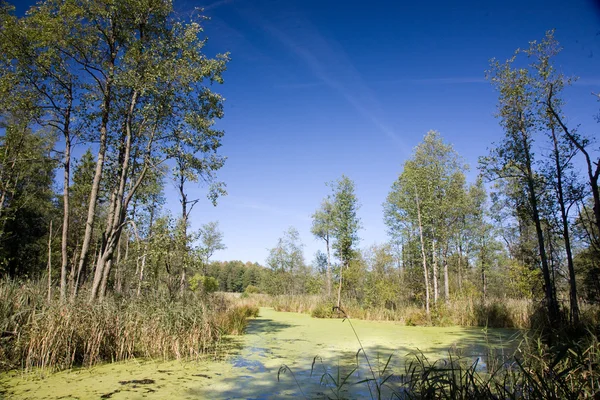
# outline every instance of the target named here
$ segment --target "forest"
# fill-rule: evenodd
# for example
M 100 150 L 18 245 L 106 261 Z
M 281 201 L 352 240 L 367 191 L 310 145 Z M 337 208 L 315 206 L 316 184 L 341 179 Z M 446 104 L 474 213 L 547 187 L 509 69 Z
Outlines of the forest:
M 452 325 L 527 329 L 539 339 L 550 368 L 538 367 L 540 383 L 563 364 L 574 393 L 591 396 L 600 392 L 597 364 L 600 352 L 597 336 L 600 325 L 600 155 L 597 132 L 584 132 L 565 115 L 563 93 L 577 78 L 564 75 L 554 61 L 562 49 L 551 30 L 504 61 L 493 59 L 484 75 L 497 93 L 496 116 L 504 135 L 471 167 L 436 129 L 425 133 L 401 168 L 381 208 L 390 241 L 360 248 L 360 203 L 353 180 L 347 175 L 326 183 L 330 194 L 314 205 L 311 232 L 323 248 L 307 260 L 297 228 L 290 226 L 276 243 L 264 243 L 270 250 L 264 265 L 242 261 L 214 261 L 215 253 L 226 247 L 218 221 L 204 223 L 197 231 L 190 228 L 196 207 L 215 206 L 228 190 L 217 174 L 225 164 L 227 149 L 222 147 L 225 132 L 217 127 L 226 110 L 218 86 L 223 85 L 230 54 L 206 55 L 202 17 L 180 18 L 169 1 L 44 0 L 19 17 L 8 2 L 0 1 L 0 370 L 47 368 L 57 370 L 140 357 L 199 358 L 231 334 L 242 334 L 259 306 L 306 313 L 322 318 L 338 318 L 341 312 L 356 319 L 391 320 L 407 325 L 444 326 Z M 179 209 L 168 209 L 164 192 L 176 188 Z M 207 197 L 206 205 L 188 195 L 192 187 L 202 187 Z M 477 169 L 477 180 L 468 183 L 465 170 Z M 560 346 L 575 349 L 578 358 L 557 351 Z M 591 93 L 588 101 L 600 103 L 600 93 Z

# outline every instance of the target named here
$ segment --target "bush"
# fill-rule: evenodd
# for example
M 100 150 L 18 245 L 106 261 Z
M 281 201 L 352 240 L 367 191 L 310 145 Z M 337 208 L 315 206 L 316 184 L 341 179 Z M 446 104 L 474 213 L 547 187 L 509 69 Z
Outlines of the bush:
M 245 290 L 244 293 L 251 294 L 256 294 L 261 292 L 259 288 L 253 285 L 248 285 Z
M 201 288 L 206 293 L 213 293 L 219 290 L 219 283 L 216 278 L 212 277 L 203 276 L 199 274 L 195 274 L 194 276 L 190 278 L 189 284 L 192 291 L 196 291 Z
M 315 318 L 335 318 L 339 316 L 334 310 L 334 304 L 330 302 L 321 302 L 314 307 L 310 315 Z

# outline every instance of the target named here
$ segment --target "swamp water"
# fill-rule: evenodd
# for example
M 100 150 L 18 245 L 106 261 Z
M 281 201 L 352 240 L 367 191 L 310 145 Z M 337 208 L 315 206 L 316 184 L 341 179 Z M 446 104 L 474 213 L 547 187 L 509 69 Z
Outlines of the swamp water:
M 334 385 L 325 386 L 320 383 L 325 371 L 335 378 L 347 375 L 356 365 L 356 354 L 360 346 L 349 323 L 340 319 L 316 319 L 304 314 L 278 312 L 267 308 L 261 308 L 259 317 L 251 321 L 245 335 L 228 339 L 223 361 L 158 361 L 136 360 L 56 373 L 40 378 L 40 372 L 25 374 L 15 371 L 0 376 L 0 398 L 23 399 L 266 399 L 293 398 L 319 398 L 336 397 Z M 396 374 L 404 374 L 404 362 L 409 360 L 417 349 L 431 361 L 448 357 L 448 351 L 462 356 L 470 363 L 477 361 L 480 368 L 484 368 L 489 361 L 490 349 L 497 356 L 507 359 L 518 344 L 521 334 L 518 330 L 450 327 L 405 327 L 394 323 L 352 320 L 353 325 L 365 349 L 375 373 L 384 366 L 390 354 L 394 353 L 387 371 Z M 359 368 L 352 373 L 342 394 L 346 398 L 370 398 L 366 384 L 352 384 L 372 376 L 361 353 L 359 357 Z M 278 371 L 284 363 L 293 373 L 282 373 L 278 382 Z M 315 364 L 312 376 L 311 369 L 315 356 L 319 356 Z

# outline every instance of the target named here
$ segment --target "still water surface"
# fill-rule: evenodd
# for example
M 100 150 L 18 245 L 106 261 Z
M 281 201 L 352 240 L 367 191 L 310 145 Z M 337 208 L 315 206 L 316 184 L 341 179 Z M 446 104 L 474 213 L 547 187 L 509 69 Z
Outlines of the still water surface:
M 221 361 L 206 360 L 185 362 L 137 360 L 51 374 L 40 379 L 40 372 L 27 375 L 15 372 L 0 377 L 0 397 L 20 399 L 261 399 L 298 398 L 321 398 L 334 397 L 333 387 L 320 384 L 322 376 L 327 372 L 334 378 L 347 375 L 356 364 L 356 354 L 360 346 L 349 322 L 338 319 L 316 319 L 304 314 L 278 312 L 262 307 L 259 317 L 250 322 L 246 335 L 232 338 L 224 344 L 225 354 Z M 389 322 L 359 321 L 354 319 L 352 323 L 375 371 L 384 366 L 390 354 L 394 354 L 387 371 L 400 375 L 417 350 L 432 361 L 448 357 L 448 351 L 460 355 L 469 362 L 478 362 L 478 368 L 484 368 L 493 360 L 489 358 L 490 350 L 498 356 L 508 358 L 520 340 L 520 332 L 516 330 L 449 327 L 408 327 Z M 369 398 L 367 386 L 350 384 L 345 386 L 342 395 L 346 398 Z M 348 383 L 354 383 L 371 376 L 362 353 L 359 357 L 359 368 L 350 376 Z M 282 373 L 278 379 L 278 372 L 282 365 L 287 365 L 292 372 Z M 311 368 L 316 356 L 318 357 L 311 377 Z

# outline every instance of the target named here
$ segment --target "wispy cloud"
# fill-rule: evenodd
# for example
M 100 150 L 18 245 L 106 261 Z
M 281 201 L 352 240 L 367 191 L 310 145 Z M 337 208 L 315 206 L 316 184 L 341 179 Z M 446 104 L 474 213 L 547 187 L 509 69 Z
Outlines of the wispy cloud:
M 408 78 L 398 79 L 376 80 L 370 80 L 369 83 L 379 85 L 401 84 L 414 85 L 448 85 L 475 84 L 488 83 L 487 79 L 474 77 L 448 77 L 442 78 L 439 77 L 435 78 Z M 299 89 L 312 88 L 326 85 L 326 83 L 321 81 L 319 82 L 302 82 L 282 84 L 275 85 L 277 88 L 288 89 Z M 588 81 L 584 84 L 593 84 Z
M 595 79 L 593 78 L 581 78 L 572 83 L 578 86 L 600 86 L 600 78 Z
M 394 83 L 403 84 L 423 84 L 427 85 L 432 84 L 446 84 L 450 85 L 459 84 L 475 84 L 486 83 L 488 82 L 485 78 L 481 77 L 437 77 L 435 78 L 411 78 L 391 80 L 375 81 L 378 83 L 390 84 Z
M 199 6 L 202 8 L 206 11 L 217 8 L 222 6 L 233 2 L 235 0 L 218 0 L 209 4 Z
M 257 25 L 283 45 L 290 53 L 302 61 L 317 79 L 317 83 L 301 83 L 296 88 L 305 88 L 311 85 L 323 84 L 341 94 L 352 107 L 361 115 L 372 123 L 378 130 L 392 141 L 405 153 L 409 155 L 410 149 L 394 130 L 385 123 L 382 108 L 373 92 L 368 86 L 347 55 L 340 44 L 335 40 L 326 38 L 308 21 L 297 15 L 293 15 L 278 26 L 276 23 L 269 21 L 251 9 L 246 8 L 242 10 L 238 9 L 244 18 Z
M 301 221 L 311 221 L 308 215 L 299 214 L 288 209 L 275 206 L 257 200 L 233 196 L 229 195 L 231 201 L 232 199 L 232 205 L 238 208 L 255 210 L 269 214 L 288 218 L 292 218 Z

